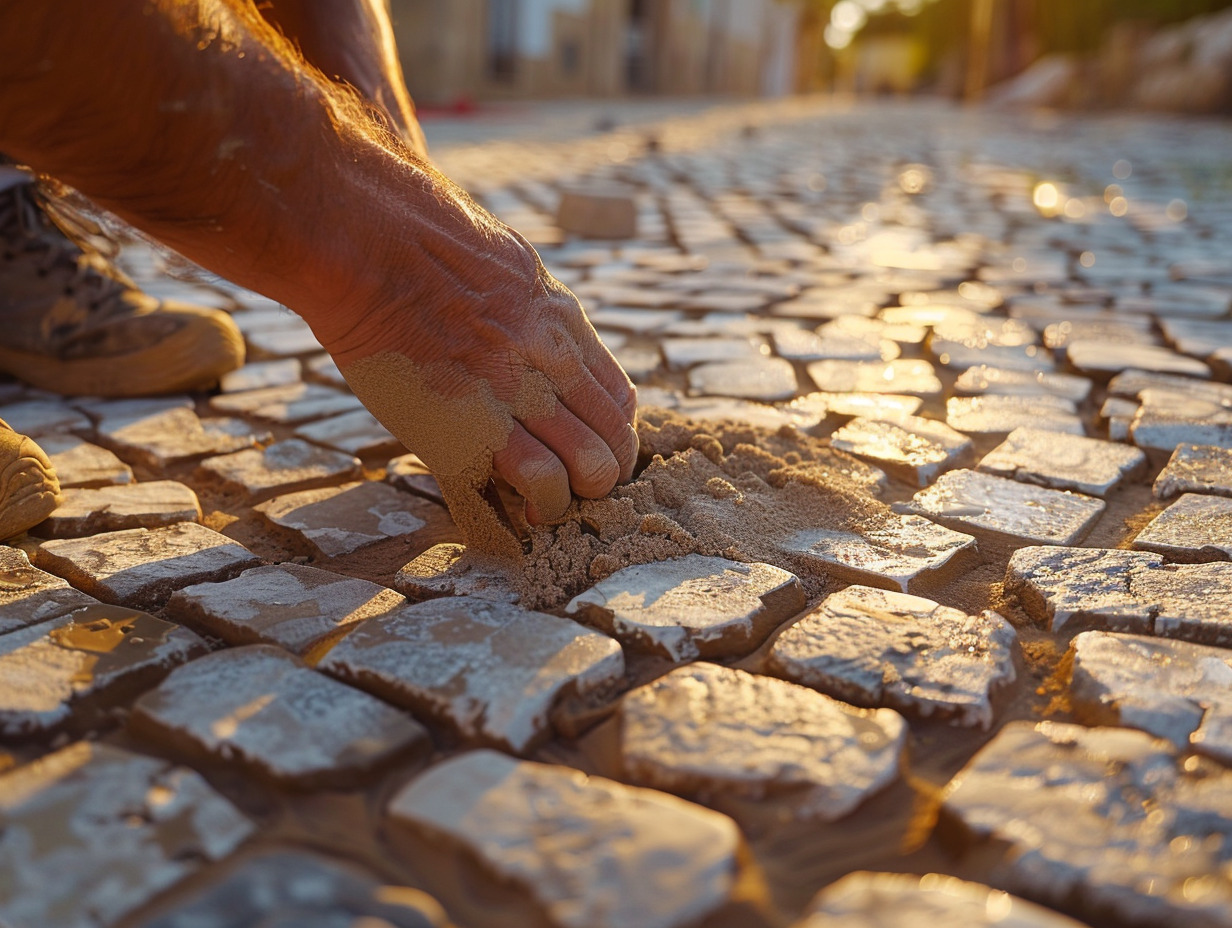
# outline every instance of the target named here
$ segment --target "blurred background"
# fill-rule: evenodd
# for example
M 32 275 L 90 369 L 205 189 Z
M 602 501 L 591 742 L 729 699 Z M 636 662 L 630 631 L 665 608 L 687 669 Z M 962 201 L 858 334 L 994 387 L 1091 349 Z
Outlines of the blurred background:
M 392 13 L 408 86 L 421 110 L 463 114 L 494 100 L 652 96 L 774 96 L 821 92 L 891 95 L 929 94 L 951 99 L 986 100 L 1007 105 L 1142 109 L 1196 113 L 1232 113 L 1232 0 L 392 0 Z

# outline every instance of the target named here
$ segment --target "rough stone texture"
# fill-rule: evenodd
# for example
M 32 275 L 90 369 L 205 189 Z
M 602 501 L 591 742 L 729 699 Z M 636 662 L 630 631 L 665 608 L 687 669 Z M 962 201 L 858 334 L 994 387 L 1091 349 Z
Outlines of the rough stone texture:
M 796 394 L 798 387 L 795 371 L 791 363 L 780 358 L 752 358 L 738 361 L 705 363 L 691 369 L 688 376 L 690 389 L 697 393 L 766 401 L 787 400 Z
M 398 571 L 394 581 L 395 588 L 413 599 L 420 600 L 459 595 L 498 602 L 517 603 L 521 596 L 510 588 L 507 575 L 507 566 L 498 561 L 482 557 L 468 556 L 464 544 L 445 543 L 432 546 Z
M 0 636 L 0 736 L 21 737 L 44 734 L 62 726 L 82 701 L 100 705 L 130 696 L 138 686 L 150 684 L 169 668 L 206 651 L 204 642 L 191 632 L 141 612 L 99 604 Z
M 1182 444 L 1176 448 L 1164 469 L 1160 472 L 1153 486 L 1154 495 L 1161 499 L 1168 499 L 1183 493 L 1201 493 L 1232 498 L 1232 449 L 1190 444 Z
M 1209 762 L 1185 759 L 1164 741 L 1127 729 L 1094 729 L 1056 723 L 1011 722 L 955 778 L 947 790 L 941 815 L 973 855 L 994 856 L 993 873 L 996 884 L 1034 899 L 1134 924 L 1194 928 L 1225 928 L 1232 923 L 1232 883 L 1215 875 L 1225 873 L 1232 853 L 1232 773 Z
M 902 394 L 926 397 L 941 394 L 942 386 L 929 362 L 918 359 L 900 359 L 884 363 L 855 361 L 825 360 L 807 364 L 807 372 L 820 392 L 853 392 Z
M 1232 564 L 1224 562 L 1190 565 L 1166 565 L 1160 555 L 1134 551 L 1080 548 L 1025 547 L 1015 552 L 1008 563 L 1005 590 L 1017 595 L 1029 613 L 1058 632 L 1071 624 L 1090 624 L 1119 631 L 1152 632 L 1160 636 L 1224 646 L 1232 645 L 1232 619 L 1225 605 L 1232 600 Z
M 167 616 L 234 644 L 270 643 L 304 657 L 369 618 L 387 613 L 406 603 L 403 596 L 378 584 L 303 565 L 281 564 L 253 568 L 226 582 L 197 584 L 178 591 L 167 600 Z
M 295 432 L 296 437 L 357 456 L 381 456 L 388 457 L 405 451 L 401 444 L 365 408 L 301 426 Z
M 1130 432 L 1134 443 L 1143 448 L 1171 452 L 1178 444 L 1187 443 L 1232 448 L 1232 398 L 1216 398 L 1197 391 L 1181 391 L 1170 388 L 1146 388 L 1138 393 L 1141 404 L 1130 426 Z
M 927 486 L 940 472 L 971 463 L 974 448 L 970 439 L 941 422 L 914 416 L 905 416 L 892 421 L 855 418 L 831 434 L 831 447 L 871 461 L 901 479 L 920 487 Z
M 353 865 L 308 852 L 291 848 L 269 850 L 243 857 L 222 876 L 200 888 L 174 909 L 140 923 L 140 928 L 235 928 L 239 926 L 260 926 L 264 928 L 447 928 L 448 921 L 440 905 L 427 894 L 408 887 L 394 887 Z
M 836 821 L 899 777 L 899 759 L 906 741 L 907 725 L 897 713 L 889 709 L 861 710 L 792 683 L 707 663 L 696 663 L 674 671 L 625 695 L 620 702 L 619 719 L 622 777 L 636 784 L 707 799 L 729 795 L 755 800 L 776 796 L 791 799 L 794 817 Z
M 90 420 L 77 409 L 58 399 L 30 399 L 0 406 L 0 418 L 18 433 L 37 438 L 46 434 L 79 430 L 88 430 L 91 426 Z
M 759 645 L 776 626 L 805 607 L 805 596 L 798 579 L 788 571 L 763 563 L 746 564 L 693 554 L 679 559 L 623 568 L 576 597 L 566 606 L 565 613 L 605 632 L 633 650 L 648 650 L 679 662 L 707 658 L 747 654 Z
M 1182 748 L 1192 745 L 1195 750 L 1232 765 L 1232 653 L 1226 649 L 1146 637 L 1090 631 L 1078 635 L 1071 645 L 1073 669 L 1069 697 L 1077 719 L 1089 725 L 1119 725 L 1140 729 Z
M 386 480 L 393 486 L 403 491 L 412 493 L 441 505 L 445 505 L 438 483 L 427 467 L 417 455 L 406 454 L 391 459 L 386 466 Z
M 73 588 L 63 579 L 31 566 L 26 553 L 18 548 L 0 546 L 0 635 L 60 616 L 82 607 L 96 604 L 97 600 Z
M 174 590 L 205 581 L 226 579 L 260 563 L 260 559 L 238 543 L 199 524 L 187 522 L 151 530 L 141 528 L 100 534 L 87 538 L 46 541 L 32 552 L 36 566 L 62 576 L 75 586 L 105 602 L 137 608 L 160 607 Z
M 558 928 L 687 928 L 727 903 L 737 874 L 740 837 L 735 824 L 725 816 L 656 791 L 630 787 L 568 769 L 514 760 L 486 749 L 469 753 L 437 765 L 396 794 L 388 806 L 391 819 L 435 845 L 463 849 L 501 881 L 524 889 Z
M 303 788 L 353 787 L 393 760 L 415 751 L 431 750 L 426 730 L 402 711 L 313 670 L 277 646 L 253 645 L 216 652 L 173 671 L 161 685 L 136 701 L 129 727 L 152 744 L 167 745 L 196 758 L 234 763 L 279 784 Z
M 1019 427 L 1028 427 L 1083 436 L 1084 430 L 1081 418 L 1077 415 L 1075 406 L 1071 401 L 1055 396 L 984 395 L 972 397 L 951 397 L 946 403 L 946 423 L 956 430 L 973 435 L 1006 435 Z
M 249 449 L 231 454 L 206 459 L 198 466 L 197 475 L 200 479 L 217 481 L 226 489 L 242 492 L 253 502 L 260 502 L 276 494 L 312 489 L 357 479 L 362 476 L 362 466 L 359 459 L 349 454 L 319 447 L 299 439 L 290 439 L 273 443 L 262 449 Z
M 134 479 L 132 469 L 110 451 L 73 436 L 63 435 L 47 435 L 39 438 L 37 442 L 49 458 L 62 488 L 91 488 L 132 483 Z
M 921 876 L 899 873 L 876 873 L 863 871 L 849 874 L 821 891 L 810 904 L 801 920 L 793 924 L 792 928 L 903 928 L 907 926 L 947 925 L 956 928 L 1086 928 L 1077 921 L 999 890 L 946 875 L 931 873 Z
M 0 921 L 18 926 L 54 926 L 58 928 L 93 928 L 110 925 L 208 862 L 224 858 L 251 834 L 255 827 L 191 770 L 104 744 L 80 742 L 0 776 L 0 809 L 6 824 L 0 835 L 0 871 L 5 891 L 0 894 Z
M 894 708 L 917 717 L 931 717 L 988 729 L 994 721 L 994 693 L 1016 680 L 1017 638 L 1012 627 L 997 613 L 986 610 L 976 617 L 921 597 L 854 585 L 831 595 L 777 638 L 767 658 L 767 668 L 774 673 L 856 705 Z
M 1135 549 L 1156 552 L 1174 561 L 1195 562 L 1215 560 L 1232 560 L 1232 499 L 1187 492 L 1155 518 L 1135 537 L 1132 544 Z
M 965 554 L 975 554 L 976 540 L 970 535 L 954 531 L 922 517 L 892 514 L 876 526 L 868 526 L 861 532 L 833 529 L 802 530 L 782 544 L 785 551 L 818 559 L 837 578 L 856 583 L 863 583 L 907 592 L 916 584 L 956 562 Z
M 302 491 L 280 496 L 254 508 L 273 524 L 295 533 L 322 556 L 331 557 L 350 553 L 370 544 L 388 539 L 406 536 L 425 526 L 436 507 L 425 501 L 378 482 L 366 481 L 337 487 Z
M 235 393 L 226 393 L 210 398 L 210 409 L 218 413 L 248 415 L 269 421 L 285 424 L 296 424 L 360 408 L 362 404 L 355 396 L 320 384 L 294 382 Z
M 326 655 L 319 666 L 338 677 L 459 733 L 464 738 L 498 745 L 517 752 L 527 751 L 550 734 L 549 712 L 562 696 L 584 695 L 615 683 L 624 673 L 624 656 L 617 641 L 570 621 L 506 604 L 453 596 L 408 606 L 369 620 L 346 637 Z
M 98 440 L 120 454 L 153 468 L 164 468 L 170 465 L 207 456 L 232 452 L 253 446 L 271 438 L 268 432 L 256 429 L 240 420 L 227 418 L 200 419 L 191 409 L 179 407 L 151 413 L 142 411 L 139 407 L 130 413 L 117 412 L 106 414 L 96 429 Z
M 945 525 L 976 535 L 1019 543 L 1073 544 L 1081 540 L 1105 508 L 1104 501 L 1073 493 L 1030 486 L 1019 482 L 970 470 L 959 470 L 943 474 L 933 486 L 916 493 L 910 502 L 896 505 L 900 510 L 927 516 Z
M 1068 360 L 1076 369 L 1085 374 L 1106 377 L 1132 368 L 1149 372 L 1166 373 L 1204 378 L 1210 376 L 1210 369 L 1205 363 L 1159 346 L 1140 344 L 1118 344 L 1099 341 L 1076 341 L 1069 344 L 1066 350 Z
M 1103 497 L 1114 488 L 1145 470 L 1147 457 L 1141 450 L 1118 443 L 1025 427 L 1014 430 L 1003 443 L 983 458 L 978 465 L 979 471 L 1057 489 L 1072 490 L 1088 495 Z
M 199 521 L 203 514 L 194 490 L 177 481 L 163 480 L 87 489 L 69 489 L 64 491 L 62 504 L 32 531 L 39 536 L 55 538 L 78 537 L 96 533 L 136 528 L 156 528 L 186 521 Z

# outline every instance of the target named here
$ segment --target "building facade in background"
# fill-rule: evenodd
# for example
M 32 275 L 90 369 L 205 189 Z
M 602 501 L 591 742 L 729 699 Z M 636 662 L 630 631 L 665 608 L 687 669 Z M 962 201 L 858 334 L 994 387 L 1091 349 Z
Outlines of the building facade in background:
M 391 0 L 394 26 L 408 86 L 419 105 L 452 106 L 493 99 L 660 94 L 780 95 L 803 88 L 799 58 L 801 6 L 780 0 Z

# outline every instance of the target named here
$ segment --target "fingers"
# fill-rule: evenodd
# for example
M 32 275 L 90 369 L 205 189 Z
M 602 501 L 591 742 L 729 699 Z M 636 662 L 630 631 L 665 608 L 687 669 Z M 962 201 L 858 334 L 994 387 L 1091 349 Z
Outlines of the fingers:
M 581 350 L 583 362 L 594 378 L 613 399 L 629 424 L 634 424 L 636 409 L 636 388 L 587 320 L 582 315 L 580 323 L 572 333 Z
M 551 416 L 534 419 L 523 419 L 521 423 L 526 430 L 557 456 L 564 466 L 573 492 L 582 497 L 597 498 L 607 494 L 615 485 L 621 474 L 621 465 L 609 443 L 558 401 Z
M 504 448 L 493 455 L 493 469 L 526 499 L 526 517 L 532 525 L 554 520 L 563 516 L 571 501 L 569 476 L 564 465 L 556 455 L 521 426 L 515 423 Z

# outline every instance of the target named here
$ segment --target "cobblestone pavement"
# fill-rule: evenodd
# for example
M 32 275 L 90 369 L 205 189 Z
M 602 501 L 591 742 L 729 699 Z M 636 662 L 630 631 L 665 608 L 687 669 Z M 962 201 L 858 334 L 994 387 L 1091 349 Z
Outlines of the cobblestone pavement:
M 459 540 L 430 475 L 361 408 L 302 322 L 271 302 L 132 244 L 122 261 L 150 291 L 232 311 L 248 341 L 251 361 L 212 394 L 125 401 L 67 399 L 0 382 L 0 417 L 44 445 L 68 489 L 63 508 L 27 536 L 0 547 L 0 923 L 20 928 L 263 926 L 915 926 L 937 916 L 965 926 L 1232 926 L 1232 539 L 1232 131 L 1224 124 L 1122 117 L 1001 115 L 929 105 L 786 102 L 724 106 L 565 140 L 521 137 L 437 147 L 441 166 L 540 247 L 544 262 L 576 292 L 649 406 L 810 432 L 869 465 L 869 485 L 902 515 L 878 536 L 817 531 L 798 543 L 834 568 L 835 592 L 811 600 L 790 571 L 699 556 L 618 571 L 553 614 L 459 596 L 409 603 L 398 571 L 420 553 Z M 635 190 L 637 236 L 619 242 L 570 239 L 553 222 L 561 189 L 621 182 Z

